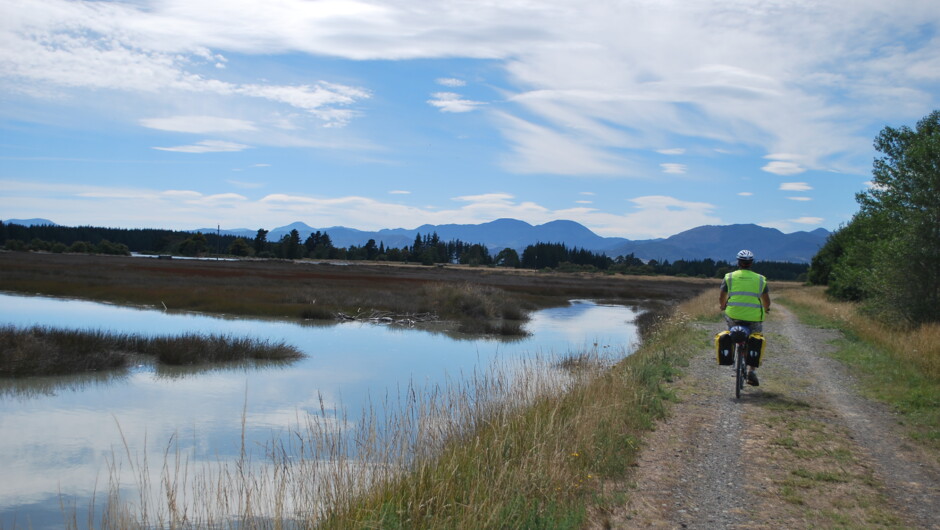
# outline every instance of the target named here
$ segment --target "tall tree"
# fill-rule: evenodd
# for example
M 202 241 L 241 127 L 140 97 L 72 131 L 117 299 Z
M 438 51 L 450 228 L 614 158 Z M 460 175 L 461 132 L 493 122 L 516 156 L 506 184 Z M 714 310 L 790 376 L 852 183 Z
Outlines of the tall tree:
M 861 213 L 882 219 L 881 234 L 873 254 L 873 290 L 880 305 L 902 315 L 915 322 L 940 321 L 940 110 L 933 112 L 918 122 L 915 130 L 903 126 L 896 129 L 889 127 L 884 128 L 875 141 L 875 147 L 883 156 L 875 160 L 871 187 L 867 192 L 858 194 L 857 198 L 861 206 Z
M 828 281 L 830 293 L 845 298 L 863 299 L 870 306 L 891 319 L 919 323 L 940 321 L 940 111 L 935 111 L 918 122 L 915 129 L 885 127 L 875 139 L 874 146 L 881 155 L 874 161 L 872 183 L 868 190 L 855 196 L 861 208 L 850 223 L 833 236 L 814 259 L 812 274 L 814 280 Z
M 253 241 L 255 253 L 259 254 L 267 249 L 268 244 L 267 239 L 268 231 L 264 229 L 259 228 L 255 237 Z
M 519 256 L 516 250 L 507 247 L 500 251 L 495 258 L 495 264 L 498 266 L 503 267 L 520 268 L 520 261 Z

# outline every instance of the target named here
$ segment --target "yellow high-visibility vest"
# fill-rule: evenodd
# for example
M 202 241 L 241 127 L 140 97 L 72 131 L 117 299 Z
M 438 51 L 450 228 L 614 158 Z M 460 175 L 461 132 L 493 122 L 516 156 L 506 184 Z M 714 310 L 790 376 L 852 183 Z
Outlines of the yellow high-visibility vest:
M 725 313 L 730 319 L 754 322 L 762 322 L 764 318 L 764 310 L 759 296 L 766 290 L 766 277 L 746 269 L 740 269 L 731 273 L 726 274 L 724 278 L 729 296 Z

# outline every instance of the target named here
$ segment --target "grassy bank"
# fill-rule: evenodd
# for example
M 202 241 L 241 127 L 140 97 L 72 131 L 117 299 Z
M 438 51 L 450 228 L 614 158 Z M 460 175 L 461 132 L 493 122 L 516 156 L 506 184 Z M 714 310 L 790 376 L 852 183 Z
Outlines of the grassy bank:
M 331 528 L 579 528 L 592 515 L 622 503 L 624 492 L 607 488 L 628 473 L 653 422 L 664 415 L 671 396 L 664 384 L 709 337 L 685 324 L 688 317 L 682 312 L 645 333 L 646 341 L 638 351 L 616 362 L 596 351 L 578 352 L 559 359 L 538 359 L 492 368 L 450 388 L 408 388 L 365 411 L 361 420 L 351 423 L 344 413 L 327 409 L 305 417 L 302 425 L 264 450 L 270 460 L 261 464 L 245 454 L 240 460 L 192 471 L 185 455 L 169 453 L 158 478 L 140 473 L 141 498 L 129 505 L 118 500 L 122 492 L 113 491 L 104 526 L 126 528 L 156 526 L 227 526 L 233 521 L 244 527 L 312 526 Z
M 913 437 L 935 450 L 940 450 L 940 324 L 928 324 L 912 329 L 882 323 L 863 314 L 855 304 L 834 301 L 827 299 L 822 288 L 795 288 L 778 291 L 778 295 L 807 323 L 836 328 L 844 332 L 844 339 L 837 341 L 834 356 L 849 366 L 859 378 L 867 395 L 891 405 L 902 417 Z
M 188 334 L 174 337 L 147 337 L 139 335 L 87 330 L 66 330 L 43 327 L 21 328 L 3 325 L 0 329 L 0 377 L 19 377 L 70 374 L 127 367 L 131 354 L 151 356 L 161 363 L 172 365 L 180 365 L 255 360 L 292 360 L 302 356 L 299 350 L 290 345 L 229 336 Z
M 644 436 L 656 419 L 663 417 L 670 395 L 663 385 L 692 352 L 700 348 L 704 337 L 686 327 L 680 317 L 663 322 L 640 350 L 608 369 L 587 369 L 567 391 L 544 394 L 524 408 L 503 408 L 474 422 L 475 428 L 447 442 L 438 456 L 418 460 L 406 475 L 380 485 L 375 491 L 333 511 L 325 521 L 325 528 L 581 528 L 590 512 L 621 503 L 623 493 L 606 491 L 604 483 L 624 477 L 635 460 Z M 586 364 L 581 360 L 571 364 L 583 368 Z

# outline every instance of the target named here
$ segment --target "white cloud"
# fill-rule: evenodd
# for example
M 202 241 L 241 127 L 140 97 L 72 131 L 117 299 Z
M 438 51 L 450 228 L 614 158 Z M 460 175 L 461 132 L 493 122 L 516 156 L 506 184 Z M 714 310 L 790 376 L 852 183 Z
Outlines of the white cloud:
M 232 142 L 216 140 L 204 140 L 192 145 L 187 145 L 172 147 L 153 147 L 153 149 L 164 151 L 198 154 L 216 152 L 237 152 L 251 147 L 250 146 Z
M 671 148 L 667 149 L 660 149 L 655 152 L 666 155 L 681 155 L 685 153 L 686 149 L 684 148 Z
M 687 167 L 685 164 L 669 163 L 663 163 L 659 166 L 663 168 L 663 172 L 669 174 L 685 174 Z
M 753 195 L 753 193 L 751 192 L 740 192 L 736 195 L 748 197 Z
M 787 199 L 795 201 L 810 201 L 813 200 L 809 197 L 787 197 Z
M 451 87 L 462 87 L 466 85 L 466 82 L 460 79 L 454 78 L 440 78 L 435 81 L 441 85 Z
M 407 195 L 412 193 L 410 191 L 400 190 L 391 190 L 387 193 L 394 195 Z
M 462 202 L 483 203 L 495 203 L 506 204 L 514 198 L 512 195 L 504 193 L 491 193 L 487 194 L 453 197 L 453 200 Z
M 367 99 L 372 96 L 368 91 L 360 88 L 321 81 L 313 85 L 292 86 L 274 85 L 245 85 L 233 87 L 229 90 L 238 94 L 261 98 L 276 102 L 285 103 L 296 108 L 302 109 L 333 126 L 344 125 L 357 114 L 355 111 L 338 107 L 342 105 L 348 105 L 363 99 Z
M 176 116 L 167 118 L 155 118 L 141 119 L 140 124 L 145 127 L 159 130 L 188 133 L 201 134 L 232 132 L 253 131 L 257 130 L 252 122 L 244 120 L 211 116 Z
M 429 104 L 438 108 L 443 112 L 458 113 L 469 112 L 475 110 L 480 106 L 486 104 L 482 102 L 464 99 L 458 94 L 450 92 L 439 92 L 432 94 L 432 99 L 427 101 Z
M 796 163 L 785 161 L 773 161 L 762 167 L 761 170 L 778 175 L 790 175 L 802 173 L 807 170 Z
M 779 185 L 779 190 L 786 191 L 809 191 L 813 189 L 808 183 L 802 182 L 786 182 Z
M 825 220 L 820 217 L 813 217 L 808 216 L 789 220 L 792 222 L 797 224 L 801 224 L 816 225 L 820 224 Z
M 577 204 L 593 204 L 593 201 L 587 200 L 578 200 L 574 202 Z

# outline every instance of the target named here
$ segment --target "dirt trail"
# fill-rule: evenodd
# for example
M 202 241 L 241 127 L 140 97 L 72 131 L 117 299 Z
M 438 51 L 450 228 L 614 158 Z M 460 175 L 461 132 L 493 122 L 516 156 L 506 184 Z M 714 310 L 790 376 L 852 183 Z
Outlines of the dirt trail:
M 940 529 L 940 464 L 908 441 L 892 412 L 859 396 L 853 381 L 840 364 L 823 355 L 838 332 L 802 325 L 789 311 L 778 305 L 764 329 L 769 340 L 760 371 L 761 387 L 747 387 L 740 401 L 733 398 L 733 374 L 730 368 L 717 366 L 711 346 L 705 344 L 674 388 L 680 400 L 669 419 L 661 423 L 648 440 L 628 492 L 628 503 L 596 521 L 596 528 L 756 528 L 879 527 Z M 723 327 L 717 324 L 705 327 L 711 336 Z

